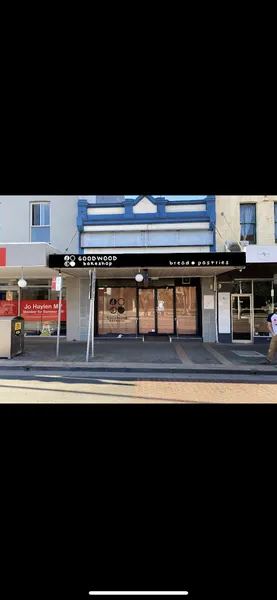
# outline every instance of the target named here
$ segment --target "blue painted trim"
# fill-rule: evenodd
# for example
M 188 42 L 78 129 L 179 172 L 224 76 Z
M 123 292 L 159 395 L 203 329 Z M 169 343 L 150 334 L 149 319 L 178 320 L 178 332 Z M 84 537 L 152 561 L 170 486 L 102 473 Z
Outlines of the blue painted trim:
M 151 219 L 148 214 L 143 217 L 143 215 L 139 215 L 139 219 L 128 218 L 122 219 L 103 219 L 103 216 L 97 215 L 101 218 L 91 220 L 87 220 L 87 219 L 83 222 L 83 226 L 86 227 L 94 225 L 133 225 L 147 225 L 156 223 L 160 225 L 165 225 L 171 223 L 209 223 L 209 217 L 191 217 L 187 219 L 180 219 L 180 217 L 166 218 L 161 218 Z
M 214 196 L 207 196 L 205 200 L 207 213 L 209 214 L 210 221 L 212 225 L 213 229 L 213 244 L 210 251 L 212 252 L 216 252 L 216 231 L 215 227 L 216 221 L 216 197 Z
M 165 225 L 165 230 L 167 224 L 188 223 L 196 223 L 209 222 L 209 229 L 213 231 L 213 245 L 210 247 L 212 252 L 216 251 L 215 222 L 216 217 L 215 204 L 215 196 L 208 196 L 201 200 L 171 201 L 163 197 L 159 197 L 155 198 L 150 195 L 141 195 L 134 199 L 130 199 L 119 203 L 117 205 L 125 208 L 124 214 L 120 215 L 88 215 L 88 208 L 95 206 L 90 204 L 86 199 L 79 199 L 78 204 L 77 226 L 79 233 L 79 252 L 83 253 L 81 242 L 81 235 L 84 231 L 84 227 L 94 225 L 100 226 L 111 225 L 134 225 L 153 224 L 157 223 Z M 205 204 L 206 211 L 196 212 L 198 211 L 188 212 L 176 212 L 166 213 L 165 208 L 168 204 L 174 206 L 186 203 L 196 205 Z M 145 197 L 157 207 L 157 212 L 153 214 L 146 213 L 137 215 L 133 213 L 133 207 L 139 203 Z M 115 203 L 103 203 L 97 204 L 97 208 L 115 207 Z M 196 226 L 195 231 L 198 231 Z
M 182 221 L 195 221 L 200 220 L 210 221 L 210 215 L 206 212 L 191 212 L 193 211 L 184 213 L 176 212 L 165 213 L 163 218 L 168 221 L 176 219 Z M 126 213 L 120 215 L 116 214 L 108 215 L 86 215 L 85 221 L 91 222 L 96 221 L 103 220 L 111 222 L 118 220 L 124 222 L 124 218 L 126 218 Z M 159 217 L 159 212 L 155 213 L 147 213 L 133 214 L 132 219 L 134 223 L 138 221 L 141 217 L 144 221 L 145 218 L 152 219 L 154 223 Z
M 84 254 L 84 247 L 82 247 L 82 234 L 79 230 L 79 254 Z
M 172 201 L 162 197 L 153 198 L 152 196 L 142 195 L 135 199 L 127 199 L 124 201 L 116 203 L 104 202 L 93 204 L 88 203 L 88 207 L 91 208 L 95 206 L 98 207 L 110 207 L 132 205 L 134 206 L 145 197 L 151 201 L 154 205 L 163 204 L 167 205 L 194 204 L 196 205 L 201 204 L 205 204 L 206 198 L 199 200 L 191 199 L 193 200 L 185 199 L 187 200 Z
M 206 202 L 207 197 L 206 197 L 201 200 L 188 200 L 190 199 L 175 201 L 166 200 L 166 204 L 173 205 L 187 204 L 194 205 L 205 204 Z
M 88 204 L 87 200 L 78 200 L 78 208 L 77 223 L 77 227 L 80 232 L 84 231 L 83 227 L 84 227 L 83 223 L 87 217 L 87 210 Z

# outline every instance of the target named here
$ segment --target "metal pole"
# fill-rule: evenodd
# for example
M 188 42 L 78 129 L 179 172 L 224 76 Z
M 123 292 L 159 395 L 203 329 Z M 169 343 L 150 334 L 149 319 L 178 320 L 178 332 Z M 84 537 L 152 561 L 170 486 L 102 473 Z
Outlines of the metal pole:
M 18 291 L 18 316 L 21 316 L 21 289 L 19 286 Z
M 215 274 L 214 279 L 214 291 L 215 297 L 214 295 L 215 309 L 215 334 L 216 342 L 217 344 L 219 339 L 218 330 L 218 290 L 217 281 L 217 277 Z
M 91 355 L 93 359 L 94 357 L 94 328 L 95 322 L 94 324 L 95 319 L 94 318 L 95 302 L 95 298 L 96 278 L 96 270 L 94 267 L 92 274 L 92 300 L 91 298 L 92 306 L 92 318 L 91 331 L 92 347 L 92 351 Z
M 89 318 L 88 331 L 87 342 L 86 361 L 87 363 L 89 360 L 89 351 L 90 339 L 92 320 L 92 272 L 90 269 L 89 274 L 89 297 L 90 303 Z
M 62 299 L 62 294 L 63 280 L 61 277 L 61 287 L 59 295 L 59 300 L 58 319 L 58 323 L 57 338 L 56 357 L 60 356 L 59 355 L 60 333 L 61 317 Z

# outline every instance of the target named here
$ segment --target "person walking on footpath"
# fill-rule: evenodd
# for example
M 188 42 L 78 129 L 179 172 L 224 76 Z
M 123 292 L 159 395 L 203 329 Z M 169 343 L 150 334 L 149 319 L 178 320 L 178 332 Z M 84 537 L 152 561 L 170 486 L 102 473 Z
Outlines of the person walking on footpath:
M 272 336 L 267 358 L 264 364 L 271 364 L 272 361 L 277 350 L 277 303 L 275 303 L 274 306 L 274 312 L 268 315 L 267 321 L 268 323 L 268 329 Z

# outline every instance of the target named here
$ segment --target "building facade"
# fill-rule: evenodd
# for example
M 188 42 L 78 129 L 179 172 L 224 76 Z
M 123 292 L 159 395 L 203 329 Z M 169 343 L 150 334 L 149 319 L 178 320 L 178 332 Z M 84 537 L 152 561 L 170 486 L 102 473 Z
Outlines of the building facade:
M 86 200 L 78 200 L 79 253 L 89 255 L 129 254 L 152 255 L 183 253 L 203 253 L 215 251 L 215 197 L 208 197 L 204 201 L 169 202 L 165 197 L 139 196 L 134 200 L 128 199 L 115 203 L 97 201 L 94 206 Z M 99 269 L 97 278 L 95 335 L 115 336 L 122 335 L 186 335 L 190 337 L 202 338 L 202 290 L 200 277 L 182 277 L 181 269 L 175 278 L 170 269 L 149 268 L 144 270 L 144 281 L 138 285 L 135 279 L 136 269 L 134 262 L 134 267 L 111 272 L 109 276 Z M 80 305 L 80 330 L 77 336 L 82 339 L 87 335 L 88 305 L 85 303 Z M 88 280 L 80 278 L 81 298 L 85 297 Z M 205 322 L 205 337 L 213 337 L 212 325 Z
M 216 196 L 216 205 L 217 251 L 228 251 L 237 250 L 241 244 L 242 251 L 246 252 L 246 268 L 239 272 L 226 273 L 219 276 L 218 281 L 219 288 L 218 295 L 218 330 L 220 342 L 268 343 L 270 339 L 267 324 L 267 314 L 273 310 L 273 304 L 277 299 L 277 196 Z
M 21 314 L 25 320 L 25 330 L 27 334 L 33 336 L 56 335 L 57 331 L 57 309 L 58 293 L 52 290 L 51 280 L 57 273 L 48 269 L 48 256 L 54 252 L 78 252 L 78 231 L 76 222 L 78 209 L 78 196 L 39 196 L 0 196 L 0 315 L 15 316 Z M 66 279 L 64 282 L 61 333 L 66 337 L 67 329 Z M 21 276 L 21 268 L 27 285 L 23 290 L 16 285 Z
M 245 254 L 240 248 L 235 252 L 227 252 L 225 246 L 217 248 L 218 212 L 216 196 L 170 200 L 166 197 L 140 196 L 136 197 L 64 196 L 1 196 L 0 203 L 0 314 L 15 315 L 20 314 L 24 317 L 26 334 L 32 336 L 53 336 L 57 335 L 58 295 L 52 287 L 52 279 L 61 273 L 63 277 L 62 334 L 69 340 L 85 340 L 87 336 L 89 308 L 89 269 L 96 268 L 95 336 L 115 337 L 122 336 L 151 336 L 182 337 L 189 340 L 201 339 L 205 342 L 230 341 L 222 331 L 217 330 L 223 326 L 223 308 L 217 281 L 228 286 L 245 262 Z M 16 283 L 23 276 L 28 284 L 21 290 Z M 142 281 L 136 281 L 137 274 L 142 275 Z

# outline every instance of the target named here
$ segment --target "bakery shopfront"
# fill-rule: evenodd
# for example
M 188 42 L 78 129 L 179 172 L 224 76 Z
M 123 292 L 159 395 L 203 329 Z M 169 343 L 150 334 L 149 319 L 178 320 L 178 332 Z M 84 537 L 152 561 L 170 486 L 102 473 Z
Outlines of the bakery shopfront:
M 67 278 L 67 297 L 68 314 L 67 325 L 69 334 L 68 339 L 86 339 L 89 309 L 89 271 L 96 270 L 95 317 L 95 335 L 101 337 L 174 336 L 212 341 L 216 341 L 216 325 L 217 287 L 216 282 L 218 275 L 245 267 L 245 253 L 164 253 L 126 253 L 64 255 L 56 254 L 49 255 L 49 269 L 58 271 Z

